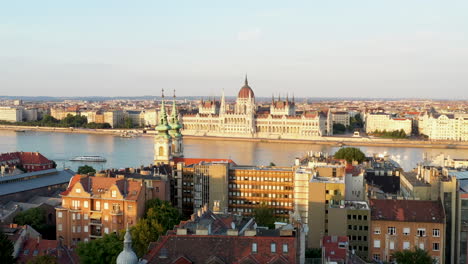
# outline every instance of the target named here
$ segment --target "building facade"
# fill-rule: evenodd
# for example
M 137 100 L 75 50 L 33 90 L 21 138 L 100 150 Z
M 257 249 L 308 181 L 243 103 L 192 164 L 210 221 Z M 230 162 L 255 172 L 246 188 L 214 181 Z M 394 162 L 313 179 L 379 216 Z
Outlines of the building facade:
M 411 119 L 407 118 L 394 118 L 389 114 L 381 113 L 365 114 L 365 123 L 366 133 L 372 133 L 376 131 L 385 131 L 389 132 L 403 130 L 408 136 L 412 134 L 412 129 L 413 123 Z
M 371 238 L 370 243 L 369 258 L 378 261 L 393 261 L 392 253 L 403 250 L 411 250 L 416 247 L 427 251 L 432 258 L 438 263 L 445 263 L 445 216 L 441 201 L 393 200 L 395 199 L 380 200 L 372 199 L 368 202 L 371 208 Z
M 146 190 L 146 186 L 140 181 L 130 180 L 122 178 L 115 178 L 75 175 L 70 181 L 67 190 L 61 193 L 62 201 L 62 205 L 56 209 L 57 238 L 62 239 L 65 246 L 71 246 L 76 244 L 81 241 L 85 242 L 94 239 L 100 238 L 104 235 L 124 229 L 128 225 L 132 226 L 143 216 Z
M 9 107 L 0 107 L 0 120 L 4 121 L 13 122 L 19 122 L 23 121 L 23 117 L 21 108 Z
M 218 108 L 217 102 L 211 101 L 201 103 L 198 114 L 187 114 L 182 116 L 183 131 L 183 135 L 244 137 L 249 138 L 267 138 L 276 139 L 280 138 L 295 139 L 312 139 L 333 134 L 331 125 L 329 125 L 331 118 L 327 118 L 325 114 L 317 112 L 313 113 L 306 112 L 301 115 L 296 115 L 294 101 L 277 101 L 273 100 L 270 109 L 270 113 L 263 113 L 257 112 L 257 108 L 254 93 L 250 86 L 246 77 L 244 85 L 239 91 L 233 111 L 228 110 L 223 92 Z
M 434 140 L 443 140 L 464 141 L 468 141 L 468 114 L 434 114 L 428 115 L 426 114 L 420 118 L 419 123 L 419 133 L 426 135 L 429 139 Z

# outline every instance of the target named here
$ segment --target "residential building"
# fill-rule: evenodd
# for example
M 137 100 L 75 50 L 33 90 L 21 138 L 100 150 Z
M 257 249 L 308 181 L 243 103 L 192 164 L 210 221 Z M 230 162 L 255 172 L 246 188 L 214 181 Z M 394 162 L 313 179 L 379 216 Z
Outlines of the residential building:
M 382 113 L 370 113 L 365 115 L 365 128 L 366 133 L 372 133 L 376 131 L 385 131 L 389 132 L 402 130 L 408 135 L 412 135 L 412 125 L 413 123 L 411 119 L 407 118 L 393 118 L 390 114 Z
M 384 193 L 396 194 L 400 191 L 400 177 L 402 170 L 400 166 L 394 161 L 387 156 L 381 157 L 375 155 L 369 158 L 369 161 L 366 169 L 365 170 L 365 179 L 368 184 L 379 187 Z
M 328 231 L 329 229 L 328 235 L 335 236 L 345 236 L 349 239 L 347 241 L 349 248 L 349 250 L 355 252 L 355 254 L 364 259 L 368 259 L 370 236 L 370 209 L 366 201 L 345 201 L 343 205 L 329 205 L 327 209 Z
M 432 258 L 439 263 L 446 263 L 445 258 L 446 243 L 445 236 L 445 216 L 444 209 L 440 201 L 399 200 L 391 199 L 380 200 L 372 199 L 368 202 L 371 208 L 371 235 L 370 243 L 369 258 L 378 261 L 393 261 L 392 253 L 403 250 L 411 250 L 416 247 L 427 251 Z
M 70 181 L 67 189 L 61 193 L 62 201 L 62 205 L 56 208 L 57 238 L 63 239 L 63 245 L 68 246 L 76 245 L 80 241 L 87 241 L 101 237 L 106 234 L 124 229 L 128 226 L 136 225 L 137 220 L 143 216 L 146 190 L 146 185 L 141 181 L 126 179 L 122 177 L 116 178 L 75 175 Z
M 419 133 L 427 136 L 431 140 L 443 140 L 464 141 L 468 141 L 468 114 L 460 114 L 425 114 L 419 121 Z
M 170 230 L 155 243 L 151 246 L 151 250 L 143 259 L 143 263 L 220 263 L 304 263 L 304 248 L 302 247 L 304 239 L 301 223 L 285 224 L 277 229 L 270 230 L 257 228 L 253 218 L 230 214 L 225 214 L 209 211 L 205 205 L 191 216 L 190 220 L 181 222 L 174 230 Z
M 23 120 L 23 113 L 21 108 L 13 107 L 0 107 L 0 120 L 4 121 L 13 122 L 22 122 Z
M 342 112 L 344 111 L 338 112 L 332 112 L 332 118 L 333 124 L 341 124 L 347 127 L 350 125 L 350 116 L 348 112 Z
M 110 124 L 112 128 L 117 127 L 123 125 L 124 119 L 124 114 L 122 110 L 108 110 L 103 113 L 104 119 L 104 123 L 108 123 Z
M 347 236 L 324 236 L 321 243 L 322 255 L 324 259 L 322 260 L 324 264 L 333 263 L 343 263 L 341 264 L 347 263 L 349 253 L 348 246 L 349 240 Z
M 4 153 L 0 154 L 0 166 L 9 167 L 14 166 L 23 168 L 27 172 L 31 172 L 52 169 L 55 167 L 55 163 L 48 159 L 38 152 L 14 152 L 10 153 Z

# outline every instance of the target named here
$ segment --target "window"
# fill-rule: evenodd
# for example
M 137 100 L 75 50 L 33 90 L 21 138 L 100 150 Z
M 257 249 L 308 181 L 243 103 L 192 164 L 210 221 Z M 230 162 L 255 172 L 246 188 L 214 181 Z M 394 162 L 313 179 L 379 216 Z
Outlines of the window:
M 95 205 L 95 209 L 96 211 L 100 211 L 101 209 L 101 205 L 100 201 L 96 201 Z
M 403 229 L 403 234 L 405 235 L 409 235 L 410 233 L 410 228 L 406 227 L 404 228 Z
M 438 243 L 433 243 L 433 251 L 439 251 L 440 249 L 440 244 Z
M 72 220 L 75 220 L 76 215 L 74 214 L 76 213 L 72 213 Z
M 104 227 L 104 232 L 105 234 L 109 234 L 109 229 L 107 226 L 105 229 Z
M 72 200 L 72 208 L 78 209 L 77 208 L 79 209 L 80 205 L 80 201 Z
M 283 253 L 288 253 L 288 244 L 283 244 Z
M 88 226 L 85 225 L 83 229 L 84 232 L 88 232 Z
M 80 220 L 81 218 L 81 214 L 79 213 L 76 214 L 77 220 Z
M 389 245 L 389 249 L 392 250 L 396 249 L 395 248 L 394 245 L 394 241 L 390 241 Z
M 426 232 L 425 228 L 418 228 L 417 231 L 417 236 L 421 237 L 425 237 L 426 236 Z
M 88 214 L 84 214 L 83 218 L 84 220 L 88 220 Z
M 112 190 L 111 192 L 111 196 L 112 198 L 116 198 L 117 194 L 117 191 L 116 190 Z
M 423 250 L 424 250 L 425 246 L 424 248 L 424 243 L 419 243 L 419 248 Z
M 374 240 L 374 248 L 380 248 L 380 240 Z
M 271 251 L 272 253 L 276 253 L 276 243 L 271 243 Z
M 57 230 L 60 231 L 62 231 L 62 224 L 58 224 L 57 226 Z
M 373 254 L 373 259 L 379 261 L 380 259 L 380 254 Z
M 380 227 L 375 227 L 374 230 L 374 234 L 381 234 L 381 230 Z
M 89 204 L 88 201 L 84 201 L 84 208 L 88 208 Z
M 72 233 L 75 233 L 76 231 L 76 227 L 74 226 L 72 226 Z
M 391 235 L 396 235 L 396 227 L 388 227 L 388 234 Z
M 81 231 L 81 226 L 77 226 L 77 233 L 80 233 Z
M 410 242 L 406 241 L 404 241 L 403 244 L 403 249 L 405 250 L 406 249 L 410 249 Z
M 438 229 L 433 229 L 433 237 L 440 237 L 440 230 Z
M 63 213 L 61 212 L 57 212 L 57 216 L 58 218 L 62 218 L 63 217 Z
M 104 209 L 107 210 L 109 209 L 109 205 L 106 201 L 104 204 Z
M 80 188 L 76 188 L 75 191 L 77 193 L 81 193 L 81 189 Z
M 253 253 L 257 253 L 257 243 L 252 243 L 252 251 Z

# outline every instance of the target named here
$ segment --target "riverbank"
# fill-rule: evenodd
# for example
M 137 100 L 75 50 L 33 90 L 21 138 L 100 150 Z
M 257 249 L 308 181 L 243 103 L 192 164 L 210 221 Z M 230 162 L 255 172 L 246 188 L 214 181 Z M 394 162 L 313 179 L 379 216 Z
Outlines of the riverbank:
M 343 146 L 365 146 L 388 147 L 428 148 L 439 149 L 468 149 L 468 142 L 442 141 L 424 141 L 401 139 L 389 139 L 361 137 L 341 137 L 337 136 L 325 137 L 321 137 L 317 139 L 274 139 L 256 138 L 234 137 L 204 136 L 184 135 L 184 138 L 189 139 L 215 140 L 232 141 L 264 142 L 271 143 L 311 144 L 316 145 Z M 135 131 L 140 136 L 154 136 L 155 132 L 154 130 L 150 130 L 145 133 L 140 129 L 131 129 L 127 130 L 123 129 L 91 129 L 73 128 L 39 127 L 20 126 L 0 125 L 1 130 L 17 130 L 34 131 L 49 132 L 72 133 L 95 134 L 120 136 L 125 131 Z

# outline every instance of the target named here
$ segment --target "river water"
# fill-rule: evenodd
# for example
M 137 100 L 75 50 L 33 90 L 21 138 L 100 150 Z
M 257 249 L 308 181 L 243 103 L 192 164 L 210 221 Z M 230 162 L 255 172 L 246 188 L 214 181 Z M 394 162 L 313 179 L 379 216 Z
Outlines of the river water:
M 0 153 L 18 151 L 38 151 L 48 158 L 56 161 L 59 169 L 68 168 L 75 170 L 84 163 L 68 161 L 73 157 L 84 155 L 98 155 L 107 158 L 107 163 L 87 163 L 97 169 L 135 167 L 142 165 L 148 165 L 153 162 L 153 137 L 124 138 L 111 135 L 40 132 L 33 131 L 19 132 L 0 130 Z M 237 141 L 190 139 L 184 139 L 184 157 L 215 158 L 230 158 L 238 164 L 249 165 L 267 165 L 272 162 L 279 166 L 288 166 L 293 164 L 295 157 L 299 157 L 310 151 L 319 151 L 333 153 L 339 148 L 325 145 L 289 143 L 277 143 Z M 468 158 L 468 149 L 435 149 L 392 147 L 361 147 L 362 151 L 369 155 L 376 153 L 386 153 L 398 162 L 406 171 L 415 167 L 416 163 L 422 160 L 423 152 L 427 153 L 429 157 L 444 153 L 454 158 Z

